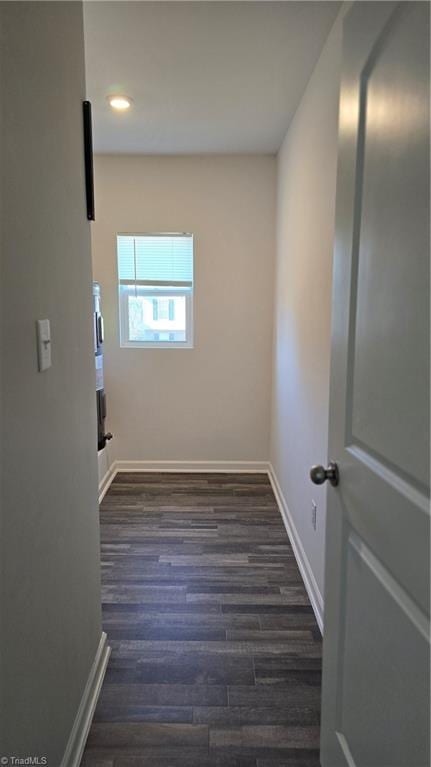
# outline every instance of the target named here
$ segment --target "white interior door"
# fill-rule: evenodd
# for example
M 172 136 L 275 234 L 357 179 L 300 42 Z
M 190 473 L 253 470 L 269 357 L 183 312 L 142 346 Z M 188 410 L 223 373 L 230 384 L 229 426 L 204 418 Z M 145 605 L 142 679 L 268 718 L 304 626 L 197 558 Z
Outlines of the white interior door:
M 329 457 L 339 464 L 339 486 L 329 488 L 327 534 L 323 695 L 321 762 L 324 767 L 422 767 L 429 765 L 429 229 L 429 5 L 424 2 L 356 2 L 345 19 L 343 73 L 341 95 L 334 280 Z

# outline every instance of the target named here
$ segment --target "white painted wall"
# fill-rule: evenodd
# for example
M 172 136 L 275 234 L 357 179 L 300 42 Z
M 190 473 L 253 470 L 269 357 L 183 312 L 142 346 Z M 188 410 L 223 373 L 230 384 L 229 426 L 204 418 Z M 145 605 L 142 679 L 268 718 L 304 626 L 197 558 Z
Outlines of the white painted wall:
M 114 434 L 116 457 L 121 460 L 267 460 L 269 447 L 273 274 L 275 244 L 275 158 L 270 156 L 97 156 L 95 167 L 96 189 L 96 221 L 92 231 L 94 278 L 101 283 L 105 333 L 105 385 L 108 403 L 108 427 Z M 116 232 L 143 232 L 148 231 L 189 231 L 195 235 L 194 349 L 120 349 L 119 338 Z
M 323 604 L 326 497 L 326 488 L 312 485 L 308 475 L 311 464 L 327 462 L 330 349 L 331 284 L 335 205 L 339 85 L 341 62 L 342 24 L 340 15 L 327 41 L 278 155 L 276 283 L 274 327 L 273 390 L 271 430 L 271 462 L 290 513 L 317 588 L 317 599 Z M 318 503 L 316 532 L 311 525 L 312 498 Z
M 94 355 L 93 357 L 90 228 L 86 220 L 82 128 L 82 100 L 85 96 L 82 6 L 80 2 L 13 2 L 0 4 L 2 95 L 1 155 L 2 215 L 1 248 L 1 341 L 2 345 L 1 414 L 2 425 L 1 550 L 1 690 L 4 697 L 3 730 L 0 751 L 1 756 L 46 756 L 51 767 L 59 766 L 101 637 L 101 626 Z M 37 371 L 35 319 L 50 318 L 52 336 L 52 367 L 42 374 Z

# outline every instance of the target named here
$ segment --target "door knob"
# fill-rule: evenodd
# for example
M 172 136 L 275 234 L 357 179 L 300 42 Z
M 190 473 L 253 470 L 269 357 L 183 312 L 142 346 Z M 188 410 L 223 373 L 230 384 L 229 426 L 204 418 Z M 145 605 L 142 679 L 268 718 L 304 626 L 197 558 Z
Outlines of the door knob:
M 317 485 L 321 485 L 328 479 L 332 486 L 337 486 L 339 483 L 339 473 L 337 464 L 335 462 L 331 461 L 326 469 L 321 465 L 316 465 L 311 467 L 310 473 L 310 477 L 312 482 Z

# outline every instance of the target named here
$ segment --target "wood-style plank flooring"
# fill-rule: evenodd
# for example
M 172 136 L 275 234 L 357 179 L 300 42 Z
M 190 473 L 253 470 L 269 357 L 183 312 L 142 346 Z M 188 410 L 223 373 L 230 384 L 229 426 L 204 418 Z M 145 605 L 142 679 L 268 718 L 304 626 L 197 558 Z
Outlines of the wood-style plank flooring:
M 124 473 L 117 475 L 101 506 L 102 580 L 103 620 L 112 654 L 82 761 L 83 767 L 318 767 L 321 669 L 321 637 L 267 476 L 263 474 L 188 474 Z

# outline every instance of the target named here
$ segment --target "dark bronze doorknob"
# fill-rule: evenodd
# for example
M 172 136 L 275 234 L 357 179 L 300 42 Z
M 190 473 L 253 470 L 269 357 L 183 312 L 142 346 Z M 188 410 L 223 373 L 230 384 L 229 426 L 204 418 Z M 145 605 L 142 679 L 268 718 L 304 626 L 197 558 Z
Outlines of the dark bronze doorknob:
M 339 483 L 339 473 L 337 464 L 335 462 L 331 461 L 326 469 L 321 465 L 316 465 L 311 467 L 310 473 L 310 477 L 312 482 L 317 485 L 321 485 L 327 480 L 332 484 L 330 485 L 337 486 Z

